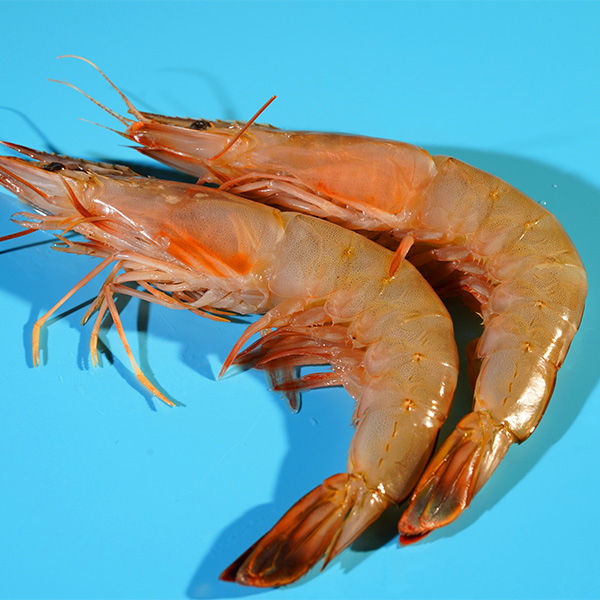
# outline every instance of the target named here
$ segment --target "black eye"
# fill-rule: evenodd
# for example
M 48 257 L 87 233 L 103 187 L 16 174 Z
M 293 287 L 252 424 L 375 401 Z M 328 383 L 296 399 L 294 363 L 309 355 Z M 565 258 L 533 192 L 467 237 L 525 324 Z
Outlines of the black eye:
M 201 120 L 197 120 L 190 123 L 189 128 L 195 130 L 203 130 L 208 128 L 211 126 L 210 122 L 202 119 Z
M 52 172 L 56 172 L 61 170 L 65 168 L 63 164 L 58 162 L 52 162 L 47 164 L 42 167 L 44 170 Z

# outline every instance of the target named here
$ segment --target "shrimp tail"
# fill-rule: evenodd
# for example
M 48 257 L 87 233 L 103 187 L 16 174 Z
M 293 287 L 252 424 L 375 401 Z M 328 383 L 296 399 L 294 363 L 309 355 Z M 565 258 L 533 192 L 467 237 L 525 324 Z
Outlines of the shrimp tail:
M 443 444 L 427 467 L 413 493 L 408 507 L 403 514 L 399 523 L 400 540 L 401 544 L 409 544 L 420 540 L 432 531 L 453 521 L 468 507 L 472 499 L 490 477 L 516 438 L 504 425 L 496 424 L 488 413 L 477 411 L 465 416 Z
M 295 581 L 303 575 L 323 557 L 323 568 L 338 554 L 353 542 L 390 505 L 390 501 L 377 490 L 369 489 L 362 478 L 351 474 L 341 473 L 330 477 L 296 503 L 271 530 L 228 567 L 220 576 L 220 580 L 258 587 L 269 587 L 286 585 Z

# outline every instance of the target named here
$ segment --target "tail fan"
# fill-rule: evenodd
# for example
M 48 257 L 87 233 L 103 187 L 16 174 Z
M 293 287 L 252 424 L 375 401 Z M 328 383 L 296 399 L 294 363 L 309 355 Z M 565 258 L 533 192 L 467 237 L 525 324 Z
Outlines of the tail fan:
M 351 474 L 337 474 L 327 479 L 295 504 L 271 530 L 228 567 L 219 577 L 223 580 L 256 587 L 275 587 L 290 584 L 302 576 L 320 560 L 324 558 L 323 569 L 330 560 L 352 543 L 391 503 L 381 492 L 368 488 L 362 478 Z
M 505 426 L 494 423 L 488 413 L 480 411 L 471 413 L 464 417 L 446 441 L 441 446 L 427 467 L 414 491 L 409 505 L 399 521 L 400 543 L 410 544 L 424 537 L 430 532 L 455 520 L 470 503 L 472 499 L 489 478 L 516 439 Z

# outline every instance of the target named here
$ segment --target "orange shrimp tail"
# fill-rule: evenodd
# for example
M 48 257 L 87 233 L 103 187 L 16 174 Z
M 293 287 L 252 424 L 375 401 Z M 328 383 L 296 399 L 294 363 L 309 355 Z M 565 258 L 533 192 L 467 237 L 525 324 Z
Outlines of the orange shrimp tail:
M 464 417 L 449 437 L 442 445 L 426 469 L 414 491 L 409 505 L 399 521 L 400 543 L 405 544 L 416 542 L 434 530 L 452 522 L 468 507 L 472 499 L 490 477 L 516 438 L 504 426 L 494 423 L 488 413 L 480 412 L 473 412 Z
M 321 559 L 325 559 L 323 569 L 330 560 L 352 543 L 369 525 L 377 519 L 390 503 L 380 492 L 368 489 L 363 480 L 357 476 L 343 473 L 330 477 L 295 504 L 271 530 L 228 567 L 220 576 L 220 580 L 258 587 L 275 587 L 289 584 L 297 580 Z

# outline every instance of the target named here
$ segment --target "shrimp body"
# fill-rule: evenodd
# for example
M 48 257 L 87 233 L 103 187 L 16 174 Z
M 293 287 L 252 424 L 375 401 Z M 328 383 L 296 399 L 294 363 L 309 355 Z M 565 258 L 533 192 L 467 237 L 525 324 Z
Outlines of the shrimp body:
M 467 295 L 483 317 L 483 335 L 469 347 L 470 370 L 474 376 L 474 407 L 440 448 L 423 475 L 400 522 L 401 542 L 411 542 L 456 518 L 490 476 L 511 445 L 526 440 L 536 428 L 551 397 L 557 374 L 581 321 L 587 290 L 587 276 L 575 247 L 556 218 L 543 207 L 507 183 L 468 164 L 446 156 L 430 156 L 425 150 L 408 144 L 353 135 L 284 131 L 266 125 L 196 121 L 139 113 L 127 121 L 126 136 L 142 145 L 140 151 L 180 170 L 220 184 L 221 188 L 248 198 L 318 216 L 359 231 L 394 249 L 402 239 L 415 244 L 408 257 L 423 271 L 440 295 Z
M 18 223 L 30 229 L 74 230 L 83 236 L 83 241 L 59 235 L 60 250 L 102 258 L 101 267 L 115 264 L 85 319 L 98 310 L 91 344 L 93 356 L 100 321 L 109 310 L 142 384 L 157 392 L 138 369 L 128 347 L 112 295 L 125 293 L 172 308 L 187 309 L 220 319 L 229 312 L 264 315 L 247 329 L 224 363 L 224 370 L 233 363 L 267 369 L 277 390 L 283 391 L 294 406 L 302 390 L 341 384 L 357 402 L 353 420 L 355 431 L 348 457 L 347 473 L 335 474 L 296 503 L 270 531 L 222 574 L 222 578 L 256 586 L 284 585 L 298 578 L 322 557 L 328 561 L 346 547 L 389 506 L 405 499 L 414 487 L 429 458 L 440 427 L 447 414 L 456 383 L 458 361 L 451 320 L 441 301 L 417 270 L 405 260 L 390 274 L 394 253 L 355 233 L 316 218 L 255 203 L 214 189 L 141 177 L 126 168 L 87 162 L 8 145 L 34 160 L 0 156 L 0 183 L 36 209 L 38 214 L 23 213 Z M 333 370 L 301 377 L 297 369 L 306 364 L 329 364 Z M 248 338 L 262 332 L 262 338 L 242 350 Z M 125 282 L 136 282 L 143 290 L 125 286 Z

